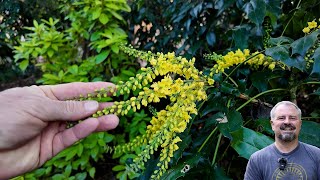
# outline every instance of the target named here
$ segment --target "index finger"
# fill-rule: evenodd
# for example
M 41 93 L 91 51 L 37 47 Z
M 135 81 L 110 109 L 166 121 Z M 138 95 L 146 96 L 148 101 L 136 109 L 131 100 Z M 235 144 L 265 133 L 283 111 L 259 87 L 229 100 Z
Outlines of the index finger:
M 55 85 L 43 86 L 42 88 L 49 97 L 49 98 L 53 98 L 59 100 L 64 100 L 76 97 L 78 97 L 81 95 L 86 95 L 90 93 L 92 93 L 96 90 L 103 88 L 107 89 L 109 87 L 114 87 L 116 86 L 112 83 L 108 82 L 73 82 L 75 83 L 71 83 Z M 50 97 L 50 93 L 52 96 L 54 97 Z

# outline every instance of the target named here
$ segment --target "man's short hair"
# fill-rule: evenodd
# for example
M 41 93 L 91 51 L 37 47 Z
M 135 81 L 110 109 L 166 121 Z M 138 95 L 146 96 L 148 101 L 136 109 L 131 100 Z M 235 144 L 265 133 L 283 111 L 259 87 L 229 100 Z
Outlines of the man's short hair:
M 289 101 L 283 101 L 279 102 L 274 106 L 270 112 L 270 116 L 272 121 L 275 117 L 275 111 L 278 106 L 283 104 L 286 105 L 291 105 L 295 107 L 298 113 L 299 118 L 301 121 L 301 116 L 302 112 L 301 114 L 301 109 L 295 104 Z

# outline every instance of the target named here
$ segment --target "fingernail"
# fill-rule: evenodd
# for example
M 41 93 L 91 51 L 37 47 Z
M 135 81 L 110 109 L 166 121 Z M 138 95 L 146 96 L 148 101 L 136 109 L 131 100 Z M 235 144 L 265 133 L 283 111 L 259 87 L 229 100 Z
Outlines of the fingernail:
M 94 101 L 89 101 L 84 104 L 85 110 L 90 112 L 95 111 L 97 110 L 99 105 L 98 102 Z

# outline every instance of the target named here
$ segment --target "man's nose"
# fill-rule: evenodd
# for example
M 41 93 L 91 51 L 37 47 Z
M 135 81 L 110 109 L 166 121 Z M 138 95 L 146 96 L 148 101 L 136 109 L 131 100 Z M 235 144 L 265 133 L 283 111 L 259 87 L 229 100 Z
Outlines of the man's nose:
M 285 124 L 289 124 L 290 122 L 290 121 L 289 117 L 286 117 L 284 121 Z

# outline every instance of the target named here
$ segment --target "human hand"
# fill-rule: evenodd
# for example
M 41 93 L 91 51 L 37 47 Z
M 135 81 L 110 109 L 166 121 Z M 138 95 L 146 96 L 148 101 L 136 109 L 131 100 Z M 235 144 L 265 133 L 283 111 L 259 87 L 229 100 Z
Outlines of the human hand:
M 0 179 L 7 179 L 35 169 L 39 167 L 59 152 L 81 139 L 94 132 L 113 129 L 118 125 L 119 121 L 118 117 L 114 115 L 107 115 L 97 118 L 87 118 L 94 113 L 98 110 L 110 105 L 111 103 L 99 103 L 95 101 L 63 101 L 77 96 L 94 92 L 95 89 L 105 88 L 109 86 L 113 86 L 113 84 L 105 82 L 95 82 L 93 83 L 73 83 L 49 86 L 35 86 L 11 89 L 0 92 Z M 71 128 L 66 129 L 66 121 L 75 121 L 86 118 L 88 119 L 83 121 Z

